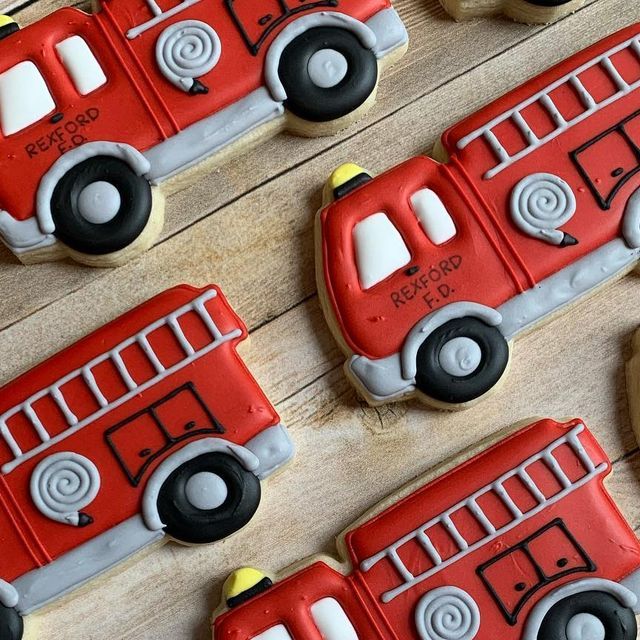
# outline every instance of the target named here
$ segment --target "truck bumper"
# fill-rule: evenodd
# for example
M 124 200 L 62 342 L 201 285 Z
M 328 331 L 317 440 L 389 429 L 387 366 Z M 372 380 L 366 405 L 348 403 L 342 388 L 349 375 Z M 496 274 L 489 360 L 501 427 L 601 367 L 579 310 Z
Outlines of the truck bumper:
M 260 465 L 255 472 L 256 476 L 261 480 L 269 476 L 283 466 L 292 459 L 295 449 L 287 430 L 282 424 L 278 424 L 267 429 L 250 440 L 245 446 L 249 450 L 259 459 Z
M 17 256 L 53 245 L 57 241 L 53 235 L 42 233 L 37 220 L 35 216 L 23 221 L 18 221 L 6 211 L 0 209 L 0 238 L 5 245 Z
M 390 8 L 381 11 L 371 18 L 365 23 L 376 36 L 376 43 L 372 50 L 378 59 L 383 58 L 395 50 L 408 44 L 408 34 L 404 25 L 399 15 L 395 9 Z
M 397 353 L 385 358 L 372 360 L 364 356 L 353 355 L 345 365 L 347 374 L 365 394 L 376 403 L 381 403 L 398 400 L 415 392 L 415 379 L 408 380 L 403 377 L 402 369 L 401 354 Z
M 639 615 L 640 611 L 640 569 L 637 569 L 622 580 L 621 579 L 620 584 L 636 595 L 638 599 L 634 607 L 634 612 Z

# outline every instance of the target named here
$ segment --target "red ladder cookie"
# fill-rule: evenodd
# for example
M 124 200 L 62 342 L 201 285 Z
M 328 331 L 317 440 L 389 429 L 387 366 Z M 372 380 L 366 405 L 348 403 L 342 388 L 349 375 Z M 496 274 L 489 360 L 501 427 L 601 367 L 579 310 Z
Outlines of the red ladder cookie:
M 240 569 L 225 582 L 223 604 L 213 620 L 214 640 L 487 640 L 636 640 L 636 613 L 640 611 L 640 543 L 602 483 L 612 466 L 601 446 L 579 419 L 562 424 L 546 418 L 519 430 L 512 428 L 494 438 L 491 446 L 482 445 L 441 466 L 373 509 L 338 539 L 340 562 L 326 556 L 313 559 L 273 580 L 255 569 Z
M 259 505 L 262 482 L 293 456 L 293 445 L 277 414 L 235 351 L 248 332 L 217 287 L 198 289 L 182 285 L 162 293 L 29 371 L 0 390 L 0 532 L 3 554 L 0 576 L 0 637 L 4 640 L 21 640 L 23 632 L 23 617 L 131 556 L 135 552 L 168 537 L 186 544 L 208 544 L 233 534 L 249 522 Z
M 317 215 L 317 273 L 319 290 L 327 321 L 347 357 L 346 372 L 362 395 L 373 405 L 414 396 L 443 408 L 466 406 L 482 398 L 503 379 L 510 358 L 510 343 L 524 331 L 549 318 L 573 302 L 636 267 L 640 251 L 640 27 L 636 24 L 577 54 L 447 130 L 436 152 L 443 162 L 418 156 L 374 178 L 355 165 L 343 165 L 331 177 L 325 189 L 325 206 Z

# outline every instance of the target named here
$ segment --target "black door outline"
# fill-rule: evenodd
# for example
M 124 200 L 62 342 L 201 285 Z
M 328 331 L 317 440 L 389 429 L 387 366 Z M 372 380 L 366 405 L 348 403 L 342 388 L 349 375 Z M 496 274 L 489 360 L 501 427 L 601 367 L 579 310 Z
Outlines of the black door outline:
M 175 389 L 164 397 L 105 431 L 105 439 L 132 486 L 137 487 L 144 476 L 149 466 L 156 460 L 182 441 L 201 435 L 212 434 L 222 434 L 226 431 L 209 409 L 207 405 L 197 391 L 193 382 L 188 382 Z M 146 459 L 137 474 L 133 474 L 120 454 L 112 438 L 113 434 L 122 429 L 145 414 L 149 414 L 166 440 L 166 445 L 151 456 L 149 450 L 145 449 L 139 452 L 140 457 Z M 185 423 L 185 434 L 178 437 L 172 436 L 165 427 L 157 414 L 156 409 L 184 391 L 188 391 L 205 413 L 210 421 L 212 427 L 195 429 L 196 425 L 192 422 Z

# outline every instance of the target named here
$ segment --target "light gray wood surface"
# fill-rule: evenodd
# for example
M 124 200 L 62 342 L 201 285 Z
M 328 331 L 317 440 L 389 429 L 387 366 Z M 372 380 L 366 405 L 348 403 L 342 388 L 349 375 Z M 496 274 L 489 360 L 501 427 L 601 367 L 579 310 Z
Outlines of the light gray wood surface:
M 160 243 L 142 258 L 117 270 L 92 270 L 69 262 L 25 267 L 0 248 L 0 382 L 4 382 L 150 296 L 176 283 L 219 283 L 254 334 L 244 357 L 291 430 L 299 451 L 295 462 L 266 484 L 263 504 L 255 520 L 237 536 L 208 548 L 185 548 L 172 544 L 136 560 L 40 615 L 40 639 L 106 639 L 203 640 L 210 638 L 209 617 L 218 600 L 222 579 L 241 563 L 277 570 L 304 556 L 333 550 L 333 537 L 370 506 L 433 465 L 500 428 L 532 415 L 584 417 L 616 463 L 609 487 L 633 527 L 640 528 L 640 457 L 629 422 L 624 380 L 624 360 L 629 356 L 631 332 L 640 322 L 640 281 L 632 274 L 517 342 L 511 373 L 501 391 L 482 404 L 461 414 L 438 413 L 411 402 L 372 410 L 360 402 L 342 374 L 342 358 L 324 323 L 316 296 L 313 263 L 313 218 L 320 201 L 322 183 L 334 166 L 350 159 L 377 173 L 407 157 L 431 149 L 439 133 L 449 125 L 525 79 L 609 33 L 640 19 L 640 3 L 623 0 L 596 0 L 554 26 L 528 27 L 497 18 L 458 25 L 446 17 L 437 0 L 399 0 L 396 5 L 411 32 L 410 53 L 382 79 L 377 106 L 367 118 L 336 138 L 308 140 L 283 135 L 172 196 L 167 203 L 167 223 Z M 21 5 L 15 16 L 24 24 L 63 4 L 63 0 L 42 0 Z

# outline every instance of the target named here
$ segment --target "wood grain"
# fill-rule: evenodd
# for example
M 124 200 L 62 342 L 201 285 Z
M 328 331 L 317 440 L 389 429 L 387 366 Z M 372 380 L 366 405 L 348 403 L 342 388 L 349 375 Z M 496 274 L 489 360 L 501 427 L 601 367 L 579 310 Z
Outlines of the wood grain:
M 140 259 L 116 270 L 93 270 L 67 262 L 24 267 L 0 249 L 0 381 L 4 382 L 158 291 L 177 283 L 219 283 L 254 333 L 244 357 L 291 429 L 299 451 L 295 462 L 266 484 L 263 505 L 254 521 L 238 535 L 213 547 L 187 549 L 171 544 L 116 571 L 39 616 L 41 638 L 206 640 L 210 635 L 208 616 L 217 604 L 222 580 L 240 563 L 276 570 L 307 555 L 333 551 L 333 537 L 374 503 L 441 460 L 499 429 L 528 416 L 582 416 L 616 462 L 609 488 L 634 527 L 640 528 L 640 455 L 629 423 L 623 363 L 631 356 L 630 337 L 640 321 L 640 281 L 633 274 L 515 343 L 512 371 L 500 392 L 466 413 L 434 413 L 415 402 L 371 409 L 358 400 L 342 372 L 343 358 L 325 326 L 317 300 L 313 267 L 313 220 L 324 179 L 337 164 L 350 159 L 377 173 L 413 154 L 430 151 L 442 129 L 530 76 L 607 34 L 640 18 L 640 5 L 623 0 L 596 0 L 553 26 L 531 28 L 498 18 L 456 25 L 446 15 L 436 0 L 401 0 L 396 4 L 410 31 L 410 52 L 382 80 L 377 105 L 368 117 L 337 138 L 311 140 L 282 135 L 167 199 L 167 222 L 160 243 Z M 31 21 L 62 4 L 56 0 L 23 3 L 15 14 L 21 22 Z

